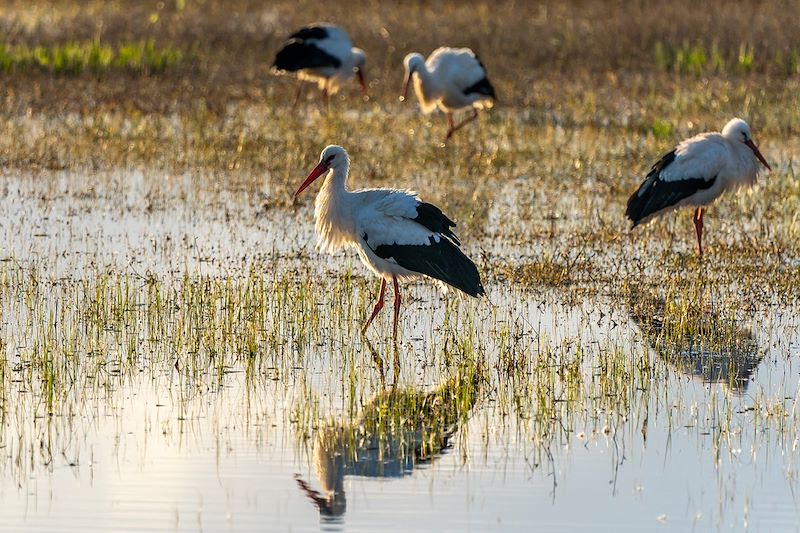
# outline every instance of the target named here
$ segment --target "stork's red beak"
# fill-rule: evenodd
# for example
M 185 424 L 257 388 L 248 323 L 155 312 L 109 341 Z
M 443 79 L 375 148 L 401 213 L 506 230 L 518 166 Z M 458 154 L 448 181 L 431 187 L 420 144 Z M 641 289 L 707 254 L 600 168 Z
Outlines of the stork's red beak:
M 320 176 L 329 170 L 328 165 L 322 160 L 311 172 L 293 195 L 294 199 L 300 194 L 307 188 Z
M 364 76 L 362 71 L 360 68 L 356 70 L 356 75 L 362 91 L 362 93 L 364 97 L 368 97 L 367 84 L 366 84 Z
M 402 92 L 400 97 L 400 101 L 405 101 L 407 97 L 408 90 L 411 83 L 412 71 L 409 70 L 405 77 L 403 84 Z
M 771 167 L 770 166 L 765 159 L 758 148 L 752 140 L 748 140 L 743 142 L 753 151 L 755 155 L 759 160 L 767 169 L 771 171 Z

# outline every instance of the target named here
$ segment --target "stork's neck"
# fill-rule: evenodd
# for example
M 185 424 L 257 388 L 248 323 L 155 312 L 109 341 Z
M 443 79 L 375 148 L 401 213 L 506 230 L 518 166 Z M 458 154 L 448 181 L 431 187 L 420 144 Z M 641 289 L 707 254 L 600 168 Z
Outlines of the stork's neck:
M 319 194 L 325 193 L 333 198 L 345 196 L 349 192 L 347 188 L 346 183 L 349 172 L 349 161 L 345 161 L 338 165 L 331 167 L 324 181 L 324 182 Z
M 316 232 L 318 236 L 318 244 L 321 249 L 332 251 L 356 241 L 356 213 L 351 202 L 355 194 L 347 190 L 346 183 L 349 164 L 345 163 L 331 168 L 316 198 L 315 205 Z

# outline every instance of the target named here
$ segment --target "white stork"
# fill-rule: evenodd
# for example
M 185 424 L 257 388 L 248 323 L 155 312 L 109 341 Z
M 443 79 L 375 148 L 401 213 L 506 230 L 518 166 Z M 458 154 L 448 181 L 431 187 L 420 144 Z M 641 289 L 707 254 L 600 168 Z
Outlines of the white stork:
M 727 123 L 721 133 L 715 132 L 702 133 L 684 141 L 654 164 L 639 188 L 628 200 L 626 215 L 633 223 L 633 227 L 649 222 L 653 218 L 685 205 L 695 206 L 693 216 L 700 256 L 702 257 L 703 209 L 726 191 L 752 186 L 756 180 L 760 161 L 767 169 L 771 168 L 753 141 L 750 128 L 744 120 L 735 117 Z
M 327 100 L 330 94 L 334 94 L 355 74 L 363 92 L 366 97 L 367 89 L 363 74 L 365 59 L 364 51 L 353 46 L 348 35 L 342 28 L 329 24 L 321 23 L 304 27 L 290 35 L 276 55 L 273 65 L 273 71 L 277 74 L 295 73 L 300 80 L 316 82 Z M 303 85 L 299 85 L 295 100 L 296 105 Z
M 405 76 L 401 100 L 405 100 L 412 80 L 414 84 L 414 89 L 423 112 L 427 115 L 437 107 L 447 115 L 449 128 L 447 133 L 446 140 L 456 131 L 468 123 L 476 119 L 478 110 L 492 107 L 496 98 L 494 89 L 487 77 L 486 69 L 470 48 L 452 48 L 442 47 L 435 50 L 426 61 L 420 53 L 410 53 L 404 57 Z M 453 121 L 453 111 L 472 107 L 473 114 L 456 126 Z
M 362 328 L 363 333 L 383 307 L 387 281 L 392 280 L 394 292 L 393 336 L 397 336 L 398 317 L 401 299 L 397 280 L 427 276 L 441 283 L 443 288 L 452 287 L 474 297 L 483 295 L 484 291 L 478 270 L 474 264 L 460 249 L 460 241 L 451 229 L 455 224 L 434 205 L 422 202 L 415 192 L 385 188 L 348 190 L 346 183 L 350 162 L 347 152 L 341 146 L 329 145 L 321 153 L 319 162 L 294 194 L 295 198 L 322 175 L 327 175 L 315 201 L 315 227 L 318 238 L 318 247 L 324 251 L 332 251 L 346 247 L 356 247 L 363 264 L 382 279 L 379 296 L 370 316 Z

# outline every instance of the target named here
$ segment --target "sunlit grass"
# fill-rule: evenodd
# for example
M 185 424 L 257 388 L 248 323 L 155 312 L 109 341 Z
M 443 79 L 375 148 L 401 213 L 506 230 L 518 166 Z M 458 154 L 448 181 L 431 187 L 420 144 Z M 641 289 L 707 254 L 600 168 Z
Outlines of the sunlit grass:
M 699 75 L 713 73 L 725 74 L 730 73 L 746 74 L 754 70 L 760 65 L 763 70 L 770 68 L 783 75 L 790 76 L 797 73 L 798 65 L 798 49 L 792 49 L 785 54 L 778 52 L 770 59 L 756 60 L 754 48 L 750 43 L 742 43 L 737 50 L 733 50 L 723 55 L 718 44 L 714 42 L 709 49 L 701 43 L 691 45 L 685 42 L 679 46 L 668 47 L 659 41 L 654 46 L 654 62 L 662 70 L 685 74 Z
M 152 241 L 164 256 L 164 270 L 142 271 L 134 260 L 103 265 L 100 243 L 61 269 L 52 267 L 76 245 L 67 238 L 40 255 L 14 254 L 0 244 L 0 418 L 7 421 L 0 445 L 12 448 L 18 480 L 36 467 L 30 452 L 47 448 L 41 424 L 82 413 L 88 424 L 100 418 L 86 403 L 114 404 L 135 379 L 177 382 L 182 410 L 241 372 L 247 397 L 259 398 L 272 382 L 286 395 L 268 409 L 284 411 L 307 454 L 351 461 L 360 444 L 375 438 L 379 449 L 400 448 L 404 459 L 423 462 L 438 457 L 446 441 L 480 412 L 484 442 L 513 427 L 538 466 L 564 445 L 674 431 L 712 435 L 716 454 L 751 427 L 757 444 L 777 434 L 791 443 L 800 426 L 786 382 L 741 393 L 767 349 L 749 336 L 748 316 L 795 305 L 800 291 L 800 189 L 794 168 L 798 146 L 797 54 L 790 29 L 778 31 L 759 18 L 755 27 L 744 24 L 746 13 L 727 13 L 719 22 L 743 32 L 733 40 L 696 41 L 694 36 L 662 35 L 664 5 L 630 19 L 590 5 L 584 20 L 555 2 L 544 9 L 500 3 L 483 25 L 462 24 L 475 14 L 450 4 L 452 23 L 440 24 L 442 41 L 507 50 L 535 50 L 530 54 L 482 54 L 502 102 L 443 146 L 444 117 L 423 117 L 412 103 L 396 102 L 401 54 L 414 45 L 425 51 L 442 43 L 425 40 L 407 12 L 356 10 L 352 23 L 354 40 L 369 49 L 370 101 L 347 89 L 326 109 L 313 90 L 292 110 L 293 83 L 268 76 L 269 56 L 287 28 L 332 13 L 329 5 L 304 3 L 301 11 L 233 1 L 241 25 L 207 25 L 206 8 L 219 16 L 218 6 L 178 1 L 156 9 L 131 4 L 130 22 L 90 1 L 91 14 L 117 21 L 118 35 L 87 36 L 86 22 L 61 6 L 53 15 L 78 36 L 43 40 L 35 20 L 13 19 L 22 36 L 0 50 L 0 61 L 9 89 L 0 126 L 0 153 L 9 184 L 34 182 L 23 197 L 54 236 L 69 235 L 67 222 L 100 211 L 122 220 L 129 211 L 178 226 L 175 234 L 190 241 L 196 224 L 216 216 L 242 235 L 311 222 L 313 189 L 296 203 L 290 195 L 327 143 L 342 143 L 352 155 L 352 187 L 396 186 L 415 190 L 456 219 L 465 250 L 478 263 L 491 297 L 478 301 L 440 295 L 426 283 L 405 285 L 400 346 L 390 343 L 390 317 L 380 316 L 364 339 L 358 332 L 376 294 L 376 282 L 357 262 L 320 256 L 311 242 L 261 242 L 254 250 L 233 246 L 236 256 L 215 255 L 212 275 L 193 260 L 189 245 Z M 656 159 L 682 138 L 721 127 L 732 115 L 746 117 L 774 170 L 750 193 L 726 196 L 707 213 L 706 258 L 698 259 L 689 214 L 680 211 L 632 232 L 623 216 L 626 199 Z M 551 331 L 536 321 L 534 310 L 558 309 Z M 435 11 L 406 6 L 425 23 L 440 22 Z M 140 171 L 143 190 L 129 191 L 130 171 Z M 594 323 L 626 336 L 595 338 Z M 246 199 L 228 204 L 218 200 L 235 193 Z M 22 223 L 19 238 L 37 244 Z M 270 33 L 259 22 L 279 20 Z M 522 47 L 535 36 L 539 48 Z M 54 207 L 66 195 L 68 208 Z
M 34 69 L 58 75 L 76 76 L 84 72 L 89 72 L 97 74 L 113 70 L 121 70 L 136 73 L 157 74 L 180 64 L 184 58 L 184 53 L 173 46 L 158 46 L 153 39 L 142 41 L 126 43 L 115 46 L 97 41 L 85 42 L 68 42 L 59 44 L 30 46 L 24 45 L 0 44 L 0 71 L 17 74 L 30 69 Z

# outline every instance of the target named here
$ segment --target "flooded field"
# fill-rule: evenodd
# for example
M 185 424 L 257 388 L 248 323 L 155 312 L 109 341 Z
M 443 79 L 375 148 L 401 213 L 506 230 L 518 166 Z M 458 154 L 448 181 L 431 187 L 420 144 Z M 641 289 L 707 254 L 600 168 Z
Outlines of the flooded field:
M 0 7 L 0 364 L 0 531 L 632 531 L 800 531 L 800 179 L 800 20 L 783 0 L 749 3 L 672 1 L 626 4 L 574 1 L 435 2 L 198 0 L 10 1 Z M 315 248 L 313 204 L 317 183 L 295 201 L 291 195 L 331 143 L 343 145 L 352 159 L 350 187 L 395 187 L 417 191 L 455 220 L 464 251 L 478 267 L 487 296 L 475 299 L 444 293 L 427 280 L 404 284 L 397 342 L 392 341 L 391 305 L 361 334 L 380 285 L 353 253 L 323 254 Z M 768 165 L 752 190 L 724 196 L 705 213 L 704 258 L 698 257 L 690 210 L 681 210 L 631 231 L 625 203 L 655 162 L 683 139 L 721 128 L 733 117 L 745 118 Z M 407 52 L 468 45 L 480 56 L 498 101 L 444 144 L 448 119 L 398 100 Z M 365 53 L 366 98 L 356 84 L 343 88 L 329 103 L 310 85 L 293 108 L 296 80 L 271 75 L 270 62 L 289 31 L 316 20 L 341 24 Z
M 323 259 L 314 249 L 310 205 L 268 208 L 265 190 L 198 186 L 196 176 L 125 170 L 91 175 L 64 171 L 37 177 L 5 174 L 0 209 L 3 248 L 0 266 L 1 367 L 0 495 L 5 507 L 0 529 L 35 531 L 177 530 L 181 531 L 324 530 L 527 530 L 533 523 L 541 530 L 792 530 L 796 529 L 800 430 L 798 398 L 800 327 L 795 298 L 762 285 L 763 297 L 744 302 L 733 297 L 738 289 L 705 279 L 715 273 L 708 264 L 684 269 L 685 282 L 661 287 L 586 281 L 588 266 L 564 285 L 512 282 L 503 273 L 543 271 L 525 262 L 548 246 L 546 234 L 528 245 L 498 234 L 482 256 L 488 299 L 468 301 L 443 295 L 424 282 L 410 285 L 397 346 L 392 343 L 390 317 L 382 316 L 364 338 L 357 333 L 378 287 L 350 253 Z M 528 205 L 524 190 L 511 182 L 486 218 L 492 229 Z M 547 213 L 530 217 L 529 228 L 551 226 Z M 632 270 L 636 257 L 620 260 L 619 271 Z

